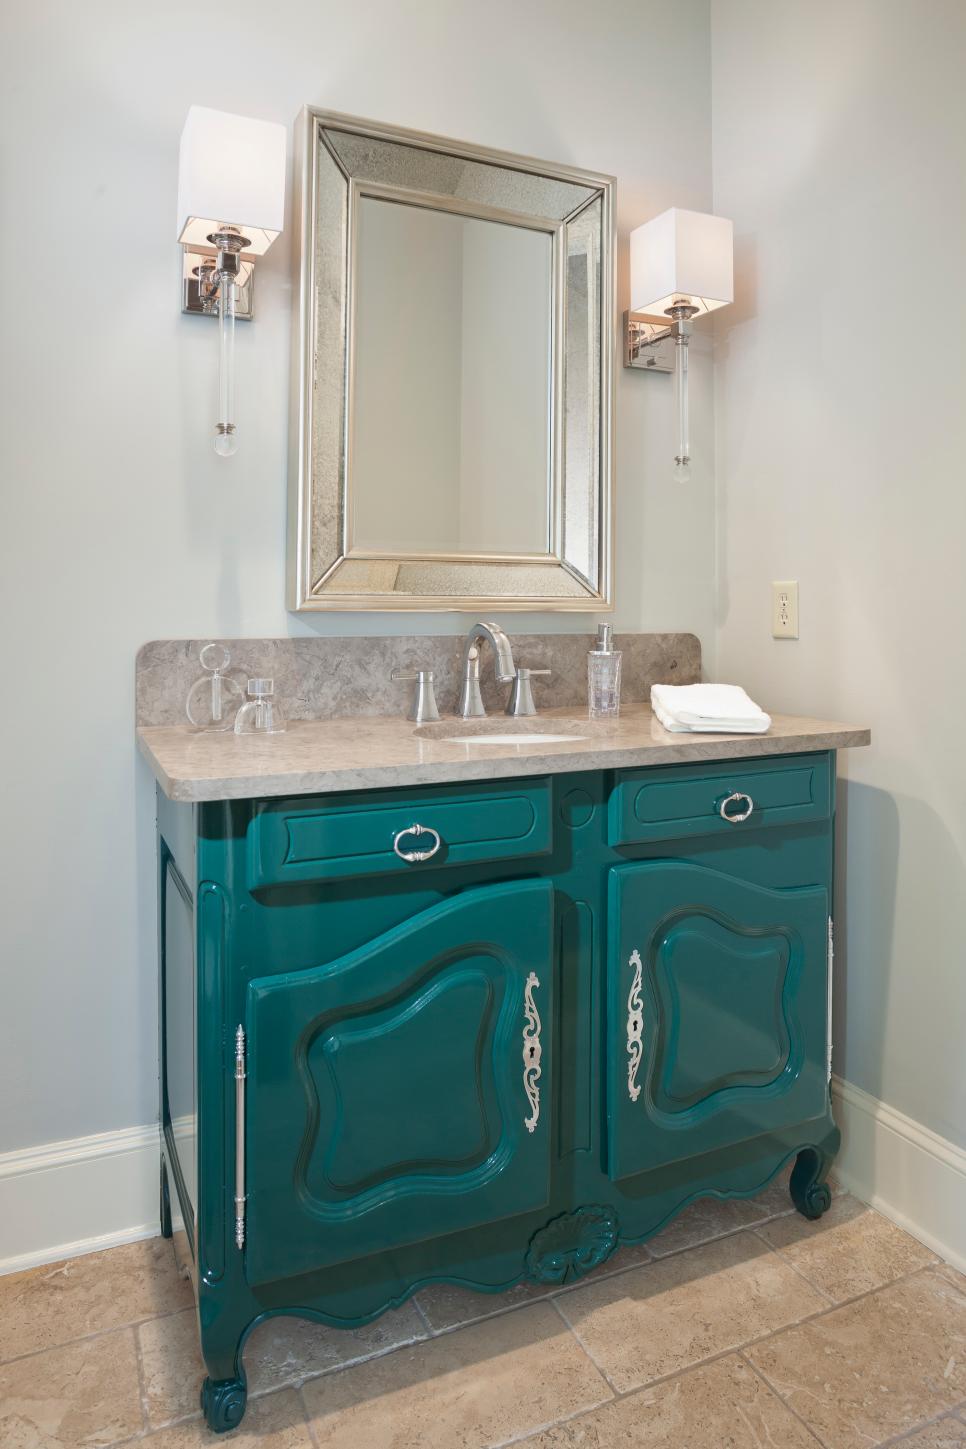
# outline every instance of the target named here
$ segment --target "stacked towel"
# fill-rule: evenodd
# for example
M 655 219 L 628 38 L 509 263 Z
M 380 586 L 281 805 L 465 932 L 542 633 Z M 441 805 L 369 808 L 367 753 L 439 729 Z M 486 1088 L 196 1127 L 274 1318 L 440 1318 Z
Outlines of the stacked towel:
M 673 732 L 765 733 L 771 725 L 771 718 L 755 704 L 741 687 L 721 684 L 700 684 L 685 686 L 671 686 L 656 683 L 651 690 L 651 706 L 654 714 L 666 729 Z

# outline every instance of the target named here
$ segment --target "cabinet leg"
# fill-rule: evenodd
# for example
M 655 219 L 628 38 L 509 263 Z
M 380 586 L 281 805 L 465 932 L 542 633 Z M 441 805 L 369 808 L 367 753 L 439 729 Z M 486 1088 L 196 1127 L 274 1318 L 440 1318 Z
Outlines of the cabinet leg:
M 162 1154 L 160 1165 L 159 1206 L 160 1225 L 162 1237 L 170 1239 L 173 1234 L 169 1182 L 165 1159 Z
M 831 1164 L 832 1156 L 816 1148 L 808 1147 L 799 1152 L 790 1180 L 790 1194 L 795 1208 L 805 1217 L 813 1220 L 822 1216 L 831 1205 L 831 1191 L 825 1178 Z
M 200 1399 L 201 1405 L 208 1427 L 215 1433 L 222 1433 L 236 1428 L 244 1416 L 247 1398 L 247 1388 L 244 1379 L 213 1380 L 207 1376 L 202 1383 Z

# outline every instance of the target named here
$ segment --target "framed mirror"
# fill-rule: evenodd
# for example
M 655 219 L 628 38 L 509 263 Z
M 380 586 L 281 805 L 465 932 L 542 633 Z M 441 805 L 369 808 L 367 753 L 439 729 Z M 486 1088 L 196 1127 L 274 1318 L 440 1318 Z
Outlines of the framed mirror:
M 600 610 L 611 606 L 614 181 L 609 177 L 308 108 L 300 116 L 297 199 L 301 262 L 296 325 L 298 368 L 290 517 L 290 608 L 297 610 Z

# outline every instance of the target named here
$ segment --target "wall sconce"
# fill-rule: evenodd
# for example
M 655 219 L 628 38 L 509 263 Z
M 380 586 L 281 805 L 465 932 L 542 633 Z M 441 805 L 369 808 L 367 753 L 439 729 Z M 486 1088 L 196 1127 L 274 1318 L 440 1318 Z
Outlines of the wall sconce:
M 677 438 L 674 477 L 683 481 L 690 477 L 688 374 L 688 347 L 693 316 L 712 311 L 733 301 L 733 230 L 731 221 L 713 215 L 672 208 L 630 233 L 631 309 L 625 313 L 625 367 L 674 373 Z
M 178 239 L 184 250 L 182 274 L 182 312 L 219 318 L 219 415 L 215 430 L 215 452 L 230 457 L 237 449 L 237 430 L 234 415 L 234 329 L 236 317 L 252 319 L 254 258 L 264 254 L 283 228 L 286 161 L 286 126 L 196 106 L 190 107 L 179 145 Z

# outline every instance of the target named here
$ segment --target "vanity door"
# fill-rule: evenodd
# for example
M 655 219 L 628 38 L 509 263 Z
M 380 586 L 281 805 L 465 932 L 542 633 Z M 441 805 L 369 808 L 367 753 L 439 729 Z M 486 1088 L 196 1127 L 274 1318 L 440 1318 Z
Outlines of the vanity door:
M 246 1269 L 250 1282 L 271 1281 L 542 1207 L 549 1198 L 552 885 L 544 880 L 496 884 L 464 892 L 420 913 L 354 952 L 314 969 L 252 980 L 247 995 L 248 1070 L 246 1123 L 248 1218 Z
M 697 862 L 654 859 L 613 868 L 609 884 L 608 1035 L 609 1173 L 617 1179 L 733 1144 L 767 1131 L 807 1121 L 827 1111 L 828 933 L 829 899 L 824 884 L 780 889 L 760 886 Z

